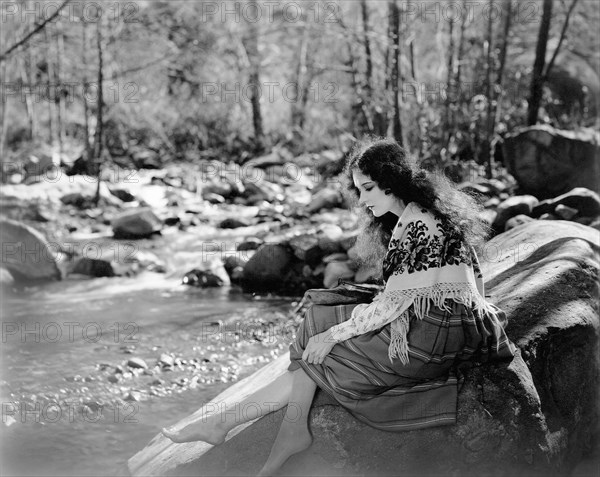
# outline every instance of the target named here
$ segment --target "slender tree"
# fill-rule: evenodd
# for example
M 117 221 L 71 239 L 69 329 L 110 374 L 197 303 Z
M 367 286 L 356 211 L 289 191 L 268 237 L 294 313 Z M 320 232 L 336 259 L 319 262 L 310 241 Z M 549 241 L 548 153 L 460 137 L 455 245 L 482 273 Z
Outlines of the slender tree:
M 249 73 L 248 75 L 250 100 L 252 112 L 252 118 L 254 134 L 254 146 L 257 153 L 264 149 L 264 136 L 262 115 L 260 101 L 260 59 L 258 47 L 259 41 L 259 29 L 258 22 L 249 16 L 251 15 L 245 15 L 246 23 L 246 34 L 242 43 L 244 47 L 248 62 Z M 257 4 L 256 0 L 249 0 L 248 5 L 254 8 L 247 9 L 250 12 L 260 12 L 261 7 Z
M 398 143 L 403 146 L 403 139 L 401 118 L 400 111 L 400 92 L 399 88 L 400 78 L 400 12 L 396 0 L 389 0 L 388 4 L 389 10 L 389 17 L 392 49 L 391 66 L 391 88 L 393 96 L 393 109 L 392 132 L 393 136 Z
M 494 128 L 494 113 L 493 105 L 495 100 L 494 95 L 493 75 L 494 71 L 494 44 L 493 39 L 494 35 L 493 26 L 493 17 L 491 13 L 493 0 L 490 0 L 489 5 L 490 7 L 488 15 L 486 49 L 487 56 L 486 67 L 486 95 L 487 101 L 486 124 L 486 142 L 488 146 L 486 153 L 487 157 L 486 166 L 486 174 L 488 178 L 492 178 L 493 165 L 492 143 Z
M 542 18 L 538 35 L 535 58 L 533 67 L 528 108 L 527 121 L 527 125 L 531 126 L 537 124 L 538 113 L 541 103 L 543 91 L 544 79 L 543 75 L 547 45 L 552 13 L 553 0 L 544 0 Z
M 104 121 L 103 117 L 104 111 L 104 98 L 103 93 L 104 71 L 104 53 L 102 27 L 102 19 L 96 20 L 96 44 L 98 59 L 97 82 L 98 91 L 97 104 L 96 129 L 94 144 L 93 160 L 96 162 L 97 184 L 95 199 L 96 206 L 99 203 L 100 195 L 101 169 L 102 163 L 104 136 Z

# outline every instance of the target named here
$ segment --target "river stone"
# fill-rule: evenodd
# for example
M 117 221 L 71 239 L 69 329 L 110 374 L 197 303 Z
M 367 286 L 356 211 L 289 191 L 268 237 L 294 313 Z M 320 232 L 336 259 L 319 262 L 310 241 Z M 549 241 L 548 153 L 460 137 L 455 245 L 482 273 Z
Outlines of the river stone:
M 493 229 L 500 232 L 504 230 L 505 225 L 508 220 L 513 217 L 521 214 L 530 215 L 533 209 L 539 202 L 536 197 L 529 195 L 521 195 L 508 198 L 501 203 L 500 204 L 497 209 L 497 214 L 492 224 Z
M 40 232 L 35 229 L 20 222 L 3 218 L 0 222 L 0 240 L 2 248 L 2 254 L 1 263 L 10 273 L 16 282 L 48 281 L 61 279 L 61 273 L 56 262 L 56 255 L 58 251 L 55 246 L 51 246 Z
M 282 284 L 282 280 L 294 260 L 294 256 L 290 247 L 280 244 L 266 243 L 260 246 L 244 267 L 244 273 L 242 281 L 242 285 L 245 290 L 266 289 L 270 287 L 280 288 Z
M 478 366 L 465 370 L 465 379 L 459 394 L 457 425 L 394 433 L 382 432 L 361 423 L 321 391 L 317 392 L 309 417 L 314 443 L 308 450 L 291 458 L 280 471 L 285 475 L 394 475 L 541 476 L 566 476 L 585 453 L 592 450 L 597 437 L 599 369 L 598 364 L 598 245 L 599 233 L 595 229 L 570 222 L 533 221 L 497 236 L 485 245 L 481 255 L 487 295 L 508 314 L 507 334 L 519 348 L 512 362 Z M 129 460 L 129 471 L 135 475 L 254 475 L 266 460 L 283 417 L 281 410 L 250 424 L 240 426 L 229 434 L 225 443 L 217 447 L 200 442 L 179 446 L 158 435 L 143 450 Z M 237 402 L 251 391 L 272 381 L 286 371 L 289 357 L 285 354 L 212 400 L 225 406 Z M 208 406 L 177 423 L 176 430 L 204 419 Z
M 519 128 L 506 136 L 503 142 L 503 154 L 508 171 L 515 177 L 522 192 L 544 199 L 556 196 L 579 186 L 594 190 L 599 189 L 598 178 L 600 174 L 600 134 L 591 129 L 576 131 L 559 130 L 546 125 L 538 125 L 530 127 Z
M 121 214 L 112 221 L 113 234 L 116 239 L 129 239 L 146 238 L 156 232 L 160 232 L 162 228 L 162 221 L 154 214 L 150 208 L 139 208 L 134 210 L 125 212 Z
M 85 275 L 93 277 L 112 277 L 116 275 L 111 263 L 107 261 L 99 259 L 93 259 L 85 257 L 80 257 L 75 263 L 70 273 Z
M 131 368 L 144 369 L 148 369 L 148 366 L 146 362 L 141 358 L 137 357 L 133 357 L 128 360 L 127 365 Z

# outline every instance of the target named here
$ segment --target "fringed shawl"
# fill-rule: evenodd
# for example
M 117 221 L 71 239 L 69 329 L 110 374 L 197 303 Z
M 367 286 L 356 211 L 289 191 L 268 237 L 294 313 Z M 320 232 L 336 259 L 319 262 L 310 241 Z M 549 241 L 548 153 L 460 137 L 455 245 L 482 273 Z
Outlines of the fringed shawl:
M 383 263 L 383 273 L 386 284 L 384 293 L 386 307 L 395 307 L 400 314 L 391 324 L 391 342 L 389 348 L 390 360 L 398 356 L 403 363 L 409 362 L 407 337 L 410 319 L 409 315 L 411 306 L 417 318 L 421 319 L 428 314 L 431 304 L 450 312 L 445 300 L 450 299 L 470 307 L 476 312 L 496 314 L 496 307 L 485 300 L 483 279 L 475 250 L 471 247 L 467 247 L 459 237 L 444 227 L 441 220 L 412 201 L 407 206 L 394 229 Z

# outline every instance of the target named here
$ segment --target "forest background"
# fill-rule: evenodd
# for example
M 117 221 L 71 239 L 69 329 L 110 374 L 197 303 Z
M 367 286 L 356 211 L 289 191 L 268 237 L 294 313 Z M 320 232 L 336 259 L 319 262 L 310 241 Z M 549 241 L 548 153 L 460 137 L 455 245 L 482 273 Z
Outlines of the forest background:
M 2 180 L 18 181 L 27 174 L 15 175 L 33 151 L 44 149 L 55 165 L 70 166 L 80 158 L 79 172 L 98 173 L 98 164 L 158 168 L 170 162 L 212 159 L 241 163 L 279 147 L 294 155 L 328 149 L 345 150 L 351 141 L 367 133 L 394 137 L 418 159 L 438 167 L 469 160 L 486 166 L 488 177 L 493 174 L 490 156 L 501 159 L 499 140 L 517 127 L 543 122 L 565 130 L 597 125 L 600 60 L 597 31 L 600 24 L 600 4 L 589 0 L 412 2 L 392 0 L 318 1 L 138 1 L 94 2 L 22 0 L 2 3 L 1 57 L 2 97 L 0 152 L 3 161 Z

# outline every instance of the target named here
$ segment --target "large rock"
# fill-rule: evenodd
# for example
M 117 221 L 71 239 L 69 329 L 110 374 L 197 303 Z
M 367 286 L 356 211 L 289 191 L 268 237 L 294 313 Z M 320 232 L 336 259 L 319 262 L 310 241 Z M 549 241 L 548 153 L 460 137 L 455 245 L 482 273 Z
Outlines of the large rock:
M 154 214 L 150 208 L 141 208 L 135 210 L 124 212 L 112 221 L 112 225 L 114 237 L 120 239 L 131 239 L 146 238 L 162 229 L 162 221 Z
M 594 217 L 600 215 L 600 198 L 599 194 L 591 190 L 581 187 L 577 187 L 566 193 L 552 199 L 548 199 L 541 202 L 533 208 L 531 215 L 536 218 L 546 213 L 553 213 L 559 205 L 569 207 L 577 210 L 576 217 Z
M 56 262 L 56 257 L 59 250 L 56 246 L 47 242 L 43 235 L 33 228 L 19 222 L 4 218 L 0 223 L 0 241 L 2 249 L 1 260 L 2 265 L 8 270 L 16 282 L 61 280 L 61 273 Z
M 520 350 L 511 362 L 476 367 L 467 371 L 459 396 L 457 425 L 397 433 L 386 433 L 364 425 L 318 390 L 309 419 L 314 442 L 310 449 L 290 459 L 281 471 L 286 475 L 418 475 L 519 476 L 566 475 L 596 441 L 598 416 L 598 232 L 588 227 L 565 221 L 535 221 L 515 228 L 496 237 L 486 245 L 481 257 L 491 300 L 505 310 L 509 319 L 507 333 Z M 283 409 L 232 431 L 225 443 L 217 448 L 201 442 L 177 445 L 159 435 L 129 461 L 130 472 L 135 475 L 255 475 L 266 459 L 283 417 Z M 277 378 L 287 369 L 288 357 L 283 356 L 213 399 L 223 406 L 237 402 L 257 388 Z M 203 419 L 208 406 L 176 424 L 178 428 Z
M 579 186 L 598 191 L 599 187 L 598 179 L 600 175 L 600 135 L 593 130 L 569 131 L 558 130 L 546 125 L 539 125 L 526 128 L 520 128 L 505 137 L 503 144 L 503 153 L 508 171 L 515 177 L 523 193 L 530 194 L 542 199 L 554 197 Z
M 293 261 L 293 253 L 289 247 L 279 244 L 271 244 L 267 243 L 260 246 L 256 252 L 250 259 L 244 268 L 244 272 L 242 282 L 243 288 L 249 291 L 254 290 L 269 289 L 270 287 L 281 288 L 283 280 Z

